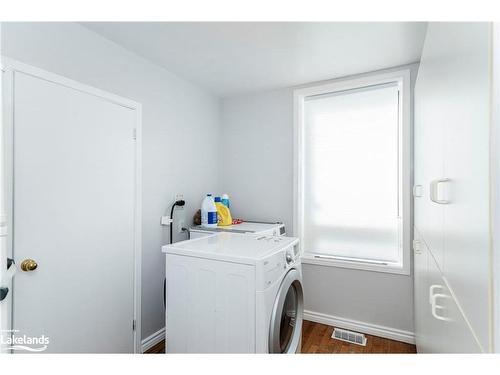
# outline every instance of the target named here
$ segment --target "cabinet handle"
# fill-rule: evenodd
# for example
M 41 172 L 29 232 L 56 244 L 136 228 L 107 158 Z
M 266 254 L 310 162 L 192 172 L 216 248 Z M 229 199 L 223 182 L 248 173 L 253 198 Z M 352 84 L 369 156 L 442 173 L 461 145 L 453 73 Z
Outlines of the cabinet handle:
M 439 179 L 431 181 L 430 186 L 430 198 L 432 202 L 439 204 L 448 204 L 451 202 L 450 201 L 442 199 L 438 199 L 438 194 L 437 189 L 439 184 L 442 183 L 448 182 L 451 180 L 447 178 L 443 178 L 445 179 Z
M 419 184 L 415 185 L 414 184 L 413 191 L 413 196 L 416 197 L 421 197 L 422 195 L 422 185 L 417 185 Z
M 449 298 L 451 297 L 445 294 L 436 294 L 434 295 L 433 296 L 433 302 L 431 305 L 431 312 L 434 318 L 438 320 L 447 321 L 451 321 L 452 319 L 438 315 L 437 312 L 438 309 L 444 309 L 444 307 L 442 306 L 437 305 L 436 300 L 439 298 Z
M 437 284 L 433 284 L 435 285 L 431 285 L 429 289 L 429 304 L 432 305 L 435 303 L 435 296 L 438 294 L 434 294 L 434 291 L 439 288 L 440 289 L 444 288 L 442 287 L 444 286 Z
M 415 239 L 413 241 L 413 249 L 415 254 L 421 254 L 422 252 L 420 246 L 420 241 Z

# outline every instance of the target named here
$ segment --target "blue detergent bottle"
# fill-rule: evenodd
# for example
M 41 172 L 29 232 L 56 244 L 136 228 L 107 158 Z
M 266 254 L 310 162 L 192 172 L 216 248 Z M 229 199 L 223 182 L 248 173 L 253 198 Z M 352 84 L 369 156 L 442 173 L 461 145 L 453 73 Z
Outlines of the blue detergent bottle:
M 225 205 L 228 208 L 230 208 L 230 202 L 228 194 L 224 193 L 221 197 L 221 203 Z

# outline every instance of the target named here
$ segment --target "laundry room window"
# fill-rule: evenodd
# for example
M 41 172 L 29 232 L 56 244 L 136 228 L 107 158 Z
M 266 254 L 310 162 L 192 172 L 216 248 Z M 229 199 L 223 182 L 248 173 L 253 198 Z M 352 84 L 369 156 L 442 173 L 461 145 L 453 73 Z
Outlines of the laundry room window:
M 296 116 L 296 188 L 295 226 L 301 241 L 304 262 L 408 274 L 410 229 L 409 224 L 410 198 L 410 110 L 409 71 L 401 71 L 297 90 L 295 94 Z

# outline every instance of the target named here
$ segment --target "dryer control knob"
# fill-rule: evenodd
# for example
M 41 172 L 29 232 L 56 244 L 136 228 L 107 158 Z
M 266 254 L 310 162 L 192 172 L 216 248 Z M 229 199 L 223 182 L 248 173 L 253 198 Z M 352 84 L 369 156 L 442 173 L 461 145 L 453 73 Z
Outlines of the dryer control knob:
M 287 264 L 289 264 L 293 262 L 293 256 L 289 253 L 287 253 L 286 256 L 286 260 Z

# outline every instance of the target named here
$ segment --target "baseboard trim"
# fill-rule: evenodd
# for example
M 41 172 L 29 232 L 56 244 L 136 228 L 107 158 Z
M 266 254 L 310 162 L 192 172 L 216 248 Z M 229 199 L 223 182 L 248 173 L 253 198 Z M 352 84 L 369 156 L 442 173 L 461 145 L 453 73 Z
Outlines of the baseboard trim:
M 147 337 L 141 341 L 141 347 L 142 353 L 144 353 L 151 348 L 165 339 L 165 328 L 163 328 L 158 331 Z
M 304 319 L 319 323 L 363 333 L 371 335 L 408 343 L 415 344 L 415 340 L 414 333 L 409 331 L 401 330 L 384 326 L 347 319 L 307 310 L 304 310 Z
M 304 310 L 304 319 L 319 323 L 326 324 L 332 326 L 381 337 L 412 344 L 415 344 L 414 332 L 401 330 L 384 326 L 347 319 L 307 310 Z M 141 344 L 142 354 L 160 342 L 165 339 L 165 328 L 163 328 L 142 340 Z

